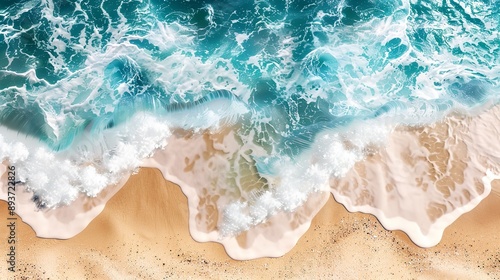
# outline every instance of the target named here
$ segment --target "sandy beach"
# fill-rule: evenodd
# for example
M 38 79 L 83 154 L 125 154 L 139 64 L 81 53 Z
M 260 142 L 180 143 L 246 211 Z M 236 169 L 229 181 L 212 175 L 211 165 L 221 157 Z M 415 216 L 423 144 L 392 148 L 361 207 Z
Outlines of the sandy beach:
M 161 279 L 174 278 L 266 279 L 273 277 L 292 279 L 308 278 L 379 279 L 498 279 L 500 275 L 500 243 L 498 239 L 500 228 L 500 199 L 499 184 L 494 185 L 494 191 L 472 211 L 463 215 L 445 231 L 443 239 L 437 246 L 425 249 L 414 245 L 405 234 L 399 231 L 386 231 L 372 215 L 358 213 L 350 213 L 331 197 L 326 205 L 313 220 L 311 227 L 290 252 L 279 258 L 264 258 L 248 261 L 235 261 L 228 257 L 220 243 L 196 243 L 189 234 L 187 200 L 178 186 L 166 181 L 157 169 L 142 168 L 138 174 L 132 176 L 122 189 L 110 199 L 102 213 L 82 232 L 72 239 L 62 240 L 37 238 L 33 230 L 25 223 L 18 223 L 18 271 L 13 279 Z M 2 200 L 0 205 L 1 217 L 7 216 L 7 204 Z M 0 269 L 5 276 L 6 263 L 1 261 Z

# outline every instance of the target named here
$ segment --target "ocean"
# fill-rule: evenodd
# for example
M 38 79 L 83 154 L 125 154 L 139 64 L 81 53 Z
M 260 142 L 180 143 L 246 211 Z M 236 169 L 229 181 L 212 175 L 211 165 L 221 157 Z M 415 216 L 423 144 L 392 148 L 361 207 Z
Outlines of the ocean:
M 68 1 L 37 0 L 29 1 L 1 1 L 0 10 L 0 157 L 5 165 L 15 166 L 17 179 L 42 212 L 69 205 L 82 195 L 94 197 L 142 166 L 158 167 L 166 178 L 180 185 L 190 201 L 192 231 L 203 232 L 198 239 L 219 241 L 232 238 L 282 216 L 291 217 L 321 194 L 330 193 L 349 210 L 373 213 L 387 229 L 402 229 L 420 246 L 432 246 L 438 243 L 445 228 L 463 213 L 472 210 L 491 190 L 491 182 L 500 172 L 494 140 L 499 136 L 493 126 L 474 121 L 473 115 L 498 120 L 494 106 L 498 104 L 500 85 L 500 1 L 485 1 L 228 1 L 90 0 Z

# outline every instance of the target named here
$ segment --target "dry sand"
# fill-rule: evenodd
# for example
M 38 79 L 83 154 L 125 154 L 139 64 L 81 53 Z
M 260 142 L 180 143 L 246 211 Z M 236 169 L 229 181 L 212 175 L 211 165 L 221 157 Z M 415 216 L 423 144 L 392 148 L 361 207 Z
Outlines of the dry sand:
M 372 215 L 348 212 L 332 198 L 314 219 L 310 229 L 299 241 L 294 249 L 281 258 L 265 258 L 248 261 L 235 261 L 229 258 L 219 243 L 197 243 L 189 236 L 187 199 L 176 185 L 165 181 L 159 170 L 144 168 L 137 175 L 133 175 L 122 189 L 108 202 L 104 211 L 81 233 L 69 240 L 40 239 L 36 237 L 30 226 L 19 222 L 17 230 L 18 244 L 17 258 L 18 274 L 8 274 L 5 260 L 0 262 L 1 279 L 123 279 L 210 278 L 233 279 L 305 278 L 368 279 L 500 279 L 500 184 L 494 185 L 494 191 L 472 211 L 463 215 L 446 230 L 442 242 L 434 247 L 425 249 L 415 246 L 404 233 L 397 231 L 386 231 Z M 0 201 L 0 217 L 7 217 L 7 203 Z M 2 226 L 2 253 L 6 248 L 6 226 Z

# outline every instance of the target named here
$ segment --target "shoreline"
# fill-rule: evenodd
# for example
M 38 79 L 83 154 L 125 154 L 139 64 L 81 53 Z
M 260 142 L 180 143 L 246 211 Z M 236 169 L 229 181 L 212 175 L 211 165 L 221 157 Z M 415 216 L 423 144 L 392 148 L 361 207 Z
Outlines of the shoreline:
M 121 183 L 110 187 L 95 198 L 81 198 L 68 206 L 47 212 L 34 211 L 29 193 L 20 193 L 18 204 L 21 215 L 30 225 L 18 222 L 18 264 L 21 271 L 18 276 L 67 278 L 82 277 L 88 278 L 123 279 L 130 275 L 140 278 L 155 278 L 167 276 L 205 278 L 217 272 L 223 278 L 245 278 L 247 272 L 258 268 L 260 274 L 254 278 L 267 278 L 272 275 L 278 275 L 282 278 L 300 278 L 304 275 L 326 278 L 335 276 L 345 279 L 369 278 L 376 274 L 393 279 L 422 277 L 431 279 L 452 278 L 464 279 L 481 277 L 485 279 L 500 277 L 500 245 L 497 240 L 500 224 L 500 181 L 496 180 L 487 187 L 472 189 L 475 178 L 483 174 L 484 168 L 499 170 L 495 125 L 500 118 L 500 105 L 478 116 L 465 118 L 450 116 L 446 121 L 422 128 L 404 128 L 393 131 L 386 147 L 357 163 L 343 179 L 344 183 L 330 182 L 331 193 L 318 193 L 298 211 L 291 214 L 278 213 L 278 217 L 236 237 L 218 240 L 216 235 L 217 209 L 209 200 L 205 189 L 196 189 L 197 185 L 209 182 L 206 172 L 193 178 L 194 173 L 172 172 L 182 170 L 182 162 L 188 163 L 188 156 L 178 152 L 179 147 L 190 147 L 193 159 L 198 154 L 208 157 L 225 147 L 222 142 L 224 133 L 208 136 L 176 138 L 167 149 L 144 161 L 139 173 L 122 179 Z M 385 221 L 368 214 L 349 212 L 345 209 L 364 211 L 372 202 L 386 206 L 398 196 L 405 199 L 404 208 L 387 208 L 388 212 L 396 215 L 413 213 L 415 205 L 425 207 L 429 201 L 415 202 L 412 193 L 406 193 L 415 178 L 427 176 L 427 184 L 436 188 L 433 192 L 437 201 L 444 197 L 461 215 L 446 228 L 442 239 L 436 246 L 425 249 L 417 246 L 405 232 L 397 230 L 386 230 L 382 225 Z M 340 204 L 332 198 L 344 193 L 360 200 L 351 205 L 339 198 Z M 471 210 L 467 205 L 475 195 L 481 199 L 483 195 L 487 197 Z M 438 183 L 444 175 L 457 184 L 446 184 L 440 189 Z M 380 181 L 398 179 L 398 185 L 389 188 Z M 7 203 L 0 201 L 0 213 L 7 217 Z M 183 189 L 169 180 L 180 183 L 194 179 L 196 184 L 183 184 Z M 8 181 L 3 173 L 0 195 L 6 196 L 3 183 Z M 462 190 L 452 201 L 450 188 Z M 375 197 L 366 196 L 362 189 L 373 189 Z M 71 239 L 46 239 L 37 237 L 34 228 L 40 236 Z M 263 255 L 270 256 L 246 261 L 239 261 L 234 259 L 252 259 Z M 426 217 L 426 212 L 421 211 L 416 218 Z M 408 170 L 414 170 L 412 177 L 405 175 Z M 238 149 L 237 145 L 230 141 L 231 148 Z M 73 268 L 68 272 L 64 270 L 69 264 Z M 401 187 L 403 191 L 394 193 L 394 189 Z M 372 183 L 378 183 L 377 188 L 368 186 Z M 3 262 L 0 269 L 8 270 Z M 406 163 L 406 171 L 399 167 Z M 0 165 L 0 173 L 6 166 Z
M 222 245 L 217 243 L 198 243 L 191 238 L 188 227 L 188 210 L 187 199 L 178 186 L 166 181 L 158 170 L 142 167 L 139 173 L 131 176 L 129 180 L 117 194 L 109 200 L 104 211 L 79 234 L 68 240 L 45 239 L 36 237 L 34 231 L 24 223 L 18 224 L 18 265 L 21 272 L 17 276 L 62 278 L 71 277 L 97 277 L 108 279 L 127 276 L 160 278 L 166 276 L 204 278 L 217 273 L 223 278 L 244 279 L 250 269 L 259 269 L 259 274 L 252 278 L 263 278 L 273 275 L 283 278 L 299 278 L 304 275 L 319 277 L 341 277 L 347 279 L 383 275 L 393 279 L 404 277 L 423 277 L 433 279 L 445 277 L 462 279 L 481 276 L 486 279 L 493 279 L 500 269 L 500 246 L 496 238 L 500 228 L 500 196 L 497 191 L 491 194 L 472 211 L 464 214 L 446 229 L 442 240 L 437 246 L 425 249 L 414 245 L 402 231 L 386 231 L 373 215 L 358 213 L 350 213 L 330 196 L 327 203 L 313 220 L 311 227 L 290 252 L 279 258 L 262 258 L 246 261 L 236 261 L 228 257 Z M 6 213 L 6 202 L 0 201 L 0 213 Z M 4 261 L 0 269 L 6 269 Z M 64 270 L 69 264 L 72 269 Z

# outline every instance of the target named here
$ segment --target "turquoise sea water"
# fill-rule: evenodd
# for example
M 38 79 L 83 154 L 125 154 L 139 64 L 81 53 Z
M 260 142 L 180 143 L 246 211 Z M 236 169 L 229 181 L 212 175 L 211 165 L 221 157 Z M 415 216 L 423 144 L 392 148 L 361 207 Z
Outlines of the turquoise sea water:
M 262 148 L 257 155 L 249 151 L 252 163 L 261 176 L 274 175 L 281 162 L 297 161 L 304 152 L 312 149 L 317 136 L 324 131 L 347 131 L 352 123 L 383 119 L 403 124 L 416 124 L 435 120 L 454 109 L 469 110 L 497 102 L 500 86 L 500 1 L 352 1 L 170 1 L 148 0 L 137 1 L 95 0 L 66 1 L 52 0 L 2 1 L 0 5 L 0 125 L 37 140 L 48 152 L 56 155 L 70 150 L 83 139 L 98 139 L 108 131 L 127 124 L 135 114 L 146 113 L 153 115 L 171 129 L 180 128 L 197 132 L 216 126 L 236 126 L 236 135 Z M 80 192 L 95 194 L 102 188 L 92 191 L 80 186 L 69 195 L 57 195 L 35 184 L 32 188 L 41 205 L 53 206 L 70 201 Z M 16 162 L 16 158 L 4 150 L 0 157 Z M 27 155 L 18 157 L 19 164 L 28 159 Z M 97 167 L 92 172 L 107 173 Z M 64 184 L 74 185 L 69 178 Z

